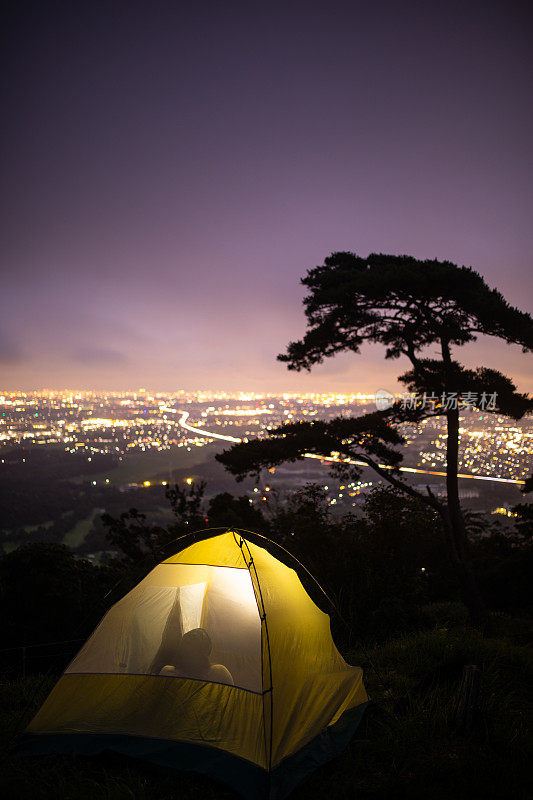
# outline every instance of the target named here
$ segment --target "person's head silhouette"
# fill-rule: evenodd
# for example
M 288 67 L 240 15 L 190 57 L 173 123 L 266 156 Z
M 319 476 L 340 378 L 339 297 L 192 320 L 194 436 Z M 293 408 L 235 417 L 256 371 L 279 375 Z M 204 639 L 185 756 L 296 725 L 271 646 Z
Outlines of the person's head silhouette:
M 230 671 L 223 664 L 213 664 L 211 657 L 212 644 L 210 636 L 204 628 L 197 628 L 189 631 L 182 636 L 176 652 L 176 664 L 163 667 L 159 674 L 164 675 L 197 679 L 218 683 L 233 685 L 234 681 Z
M 211 664 L 210 655 L 212 647 L 211 640 L 207 631 L 203 628 L 197 628 L 189 631 L 183 635 L 178 649 L 180 667 L 189 674 L 202 673 L 209 669 Z

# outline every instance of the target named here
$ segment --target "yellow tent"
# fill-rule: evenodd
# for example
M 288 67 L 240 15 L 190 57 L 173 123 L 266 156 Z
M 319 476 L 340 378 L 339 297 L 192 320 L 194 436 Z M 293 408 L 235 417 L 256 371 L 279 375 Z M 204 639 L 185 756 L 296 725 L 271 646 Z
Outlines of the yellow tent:
M 112 750 L 182 769 L 203 772 L 225 782 L 248 798 L 283 798 L 314 768 L 341 752 L 358 724 L 367 700 L 361 669 L 347 665 L 332 642 L 329 617 L 314 604 L 294 571 L 263 548 L 231 531 L 195 543 L 161 563 L 108 612 L 67 669 L 28 728 L 21 750 L 26 754 L 61 752 L 95 753 Z

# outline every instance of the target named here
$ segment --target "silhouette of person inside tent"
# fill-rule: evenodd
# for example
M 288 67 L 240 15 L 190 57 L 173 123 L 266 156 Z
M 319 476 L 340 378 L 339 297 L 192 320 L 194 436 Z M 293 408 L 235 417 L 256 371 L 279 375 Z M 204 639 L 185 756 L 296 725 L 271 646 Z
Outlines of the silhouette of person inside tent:
M 223 664 L 213 664 L 210 657 L 212 645 L 209 635 L 204 628 L 197 628 L 189 631 L 182 636 L 177 652 L 177 665 L 166 665 L 158 672 L 162 676 L 186 677 L 218 683 L 234 685 L 233 677 L 228 669 Z

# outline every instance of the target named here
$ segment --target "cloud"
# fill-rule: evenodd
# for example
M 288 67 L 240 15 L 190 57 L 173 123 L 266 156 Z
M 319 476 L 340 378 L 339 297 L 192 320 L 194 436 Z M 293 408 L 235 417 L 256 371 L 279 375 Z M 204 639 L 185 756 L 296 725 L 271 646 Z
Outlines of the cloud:
M 127 356 L 119 351 L 112 348 L 102 347 L 95 345 L 86 345 L 78 348 L 73 352 L 72 356 L 75 361 L 85 364 L 95 364 L 108 365 L 124 364 L 129 360 Z

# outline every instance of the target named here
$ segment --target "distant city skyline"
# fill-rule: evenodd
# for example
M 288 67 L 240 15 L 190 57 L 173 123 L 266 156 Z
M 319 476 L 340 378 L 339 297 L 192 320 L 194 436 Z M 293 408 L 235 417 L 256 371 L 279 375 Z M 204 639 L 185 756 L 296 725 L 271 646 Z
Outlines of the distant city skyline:
M 402 391 L 395 377 L 409 367 L 408 362 L 384 360 L 381 347 L 368 347 L 361 355 L 334 357 L 308 374 L 289 372 L 275 357 L 306 330 L 299 278 L 333 251 L 404 253 L 470 265 L 524 312 L 533 310 L 532 255 L 533 251 L 531 150 L 533 115 L 528 99 L 533 76 L 530 48 L 531 11 L 523 2 L 464 3 L 353 3 L 235 4 L 11 4 L 4 25 L 2 290 L 0 294 L 0 389 L 55 389 L 176 391 L 349 392 Z M 468 366 L 488 365 L 510 374 L 521 391 L 533 392 L 533 360 L 517 348 L 484 340 L 456 352 Z
M 0 393 L 0 444 L 13 447 L 2 454 L 1 463 L 23 462 L 34 445 L 54 447 L 71 454 L 83 455 L 90 463 L 94 457 L 112 456 L 114 462 L 134 453 L 154 452 L 171 455 L 175 448 L 184 448 L 188 451 L 207 445 L 241 441 L 245 438 L 261 438 L 280 424 L 300 420 L 332 419 L 340 416 L 367 413 L 378 406 L 374 398 L 329 393 L 311 396 L 187 393 L 154 395 L 142 389 L 134 393 L 74 392 Z M 533 419 L 511 420 L 498 413 L 487 413 L 482 407 L 465 409 L 463 415 L 458 477 L 521 486 L 528 474 L 533 450 Z M 399 426 L 399 430 L 405 438 L 403 449 L 407 457 L 400 470 L 410 475 L 444 476 L 446 431 L 444 418 L 437 416 Z M 338 457 L 333 451 L 330 456 L 309 453 L 304 457 L 324 464 Z M 146 475 L 140 485 L 151 487 L 150 477 Z M 111 479 L 108 473 L 103 478 L 107 484 Z M 353 464 L 365 465 L 357 460 Z

